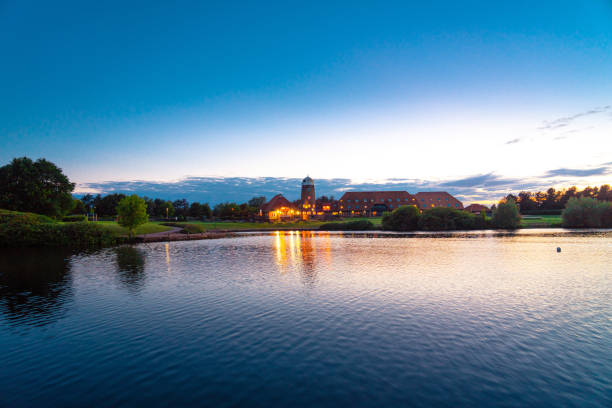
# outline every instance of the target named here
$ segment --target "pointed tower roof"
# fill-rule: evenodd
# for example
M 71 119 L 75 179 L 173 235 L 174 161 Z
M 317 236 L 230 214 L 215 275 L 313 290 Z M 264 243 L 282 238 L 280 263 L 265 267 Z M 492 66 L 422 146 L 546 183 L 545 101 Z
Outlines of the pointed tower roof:
M 308 176 L 305 176 L 307 177 L 303 179 L 302 184 L 304 186 L 314 186 L 314 180 Z

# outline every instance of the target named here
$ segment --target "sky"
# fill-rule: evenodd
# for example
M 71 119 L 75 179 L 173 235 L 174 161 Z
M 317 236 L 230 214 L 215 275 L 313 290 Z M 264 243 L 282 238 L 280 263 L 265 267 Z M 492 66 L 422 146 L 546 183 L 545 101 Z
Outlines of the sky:
M 337 196 L 349 189 L 447 190 L 467 202 L 498 200 L 512 190 L 612 183 L 612 0 L 566 1 L 509 1 L 293 2 L 158 2 L 0 1 L 0 166 L 17 157 L 45 158 L 57 164 L 77 185 L 76 192 L 134 192 L 170 199 L 185 197 L 212 202 L 243 199 L 247 195 L 283 193 L 297 199 L 301 177 L 313 176 L 320 192 Z

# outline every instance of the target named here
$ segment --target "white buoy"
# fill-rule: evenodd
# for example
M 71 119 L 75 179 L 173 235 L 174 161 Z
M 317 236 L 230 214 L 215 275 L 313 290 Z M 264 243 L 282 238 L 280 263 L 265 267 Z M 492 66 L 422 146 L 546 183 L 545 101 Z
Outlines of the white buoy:
M 560 253 L 561 252 L 561 248 L 559 247 L 557 247 L 557 252 Z

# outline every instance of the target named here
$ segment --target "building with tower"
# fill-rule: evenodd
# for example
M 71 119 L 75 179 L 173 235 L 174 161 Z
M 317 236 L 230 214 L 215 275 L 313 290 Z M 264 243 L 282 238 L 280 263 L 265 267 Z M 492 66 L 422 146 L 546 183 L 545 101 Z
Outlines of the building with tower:
M 316 214 L 316 204 L 315 189 L 314 180 L 308 176 L 302 180 L 301 193 L 300 205 L 302 213 L 302 218 L 306 219 Z
M 414 206 L 423 211 L 438 207 L 442 207 L 458 209 L 463 209 L 462 203 L 447 192 L 420 192 L 413 195 L 405 191 L 355 191 L 345 192 L 339 200 L 323 196 L 320 200 L 316 200 L 314 180 L 308 176 L 301 182 L 301 195 L 299 200 L 291 202 L 279 194 L 260 208 L 260 216 L 270 221 L 291 220 L 316 218 L 325 219 L 341 216 L 349 217 L 364 216 L 378 216 L 404 206 Z

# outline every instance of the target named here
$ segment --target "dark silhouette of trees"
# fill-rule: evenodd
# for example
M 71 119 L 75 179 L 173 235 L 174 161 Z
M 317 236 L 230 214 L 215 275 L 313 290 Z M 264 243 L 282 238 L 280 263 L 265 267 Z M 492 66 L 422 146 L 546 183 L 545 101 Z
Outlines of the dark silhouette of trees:
M 252 207 L 259 208 L 266 202 L 266 197 L 264 196 L 258 196 L 250 199 L 247 204 Z
M 561 210 L 565 208 L 570 199 L 575 198 L 593 198 L 602 201 L 612 201 L 612 192 L 610 186 L 606 184 L 599 187 L 587 187 L 580 191 L 575 186 L 559 191 L 551 187 L 545 192 L 540 191 L 536 192 L 522 191 L 516 196 L 512 194 L 508 194 L 505 199 L 507 201 L 513 199 L 519 206 L 521 213 L 535 213 L 547 211 L 560 213 Z
M 30 212 L 56 217 L 66 214 L 72 209 L 73 203 L 72 192 L 75 186 L 62 171 L 53 163 L 44 159 L 32 160 L 26 157 L 12 159 L 11 163 L 0 168 L 0 208 L 17 211 Z

